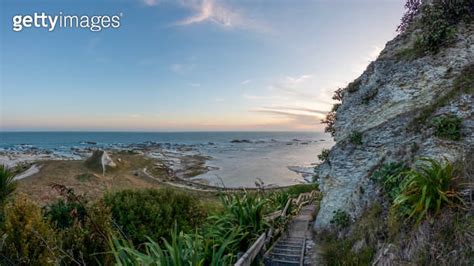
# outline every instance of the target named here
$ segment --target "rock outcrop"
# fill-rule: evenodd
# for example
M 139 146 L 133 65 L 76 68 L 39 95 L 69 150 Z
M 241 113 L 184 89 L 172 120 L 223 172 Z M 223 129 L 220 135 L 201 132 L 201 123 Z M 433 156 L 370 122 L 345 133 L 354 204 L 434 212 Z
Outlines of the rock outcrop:
M 394 161 L 405 161 L 418 157 L 446 158 L 455 161 L 473 149 L 474 137 L 474 128 L 473 111 L 474 98 L 472 94 L 474 70 L 474 24 L 460 23 L 457 27 L 456 34 L 451 43 L 435 54 L 429 54 L 408 59 L 403 55 L 412 48 L 417 35 L 416 30 L 399 35 L 388 43 L 377 59 L 368 66 L 364 73 L 344 90 L 341 105 L 337 108 L 336 119 L 334 126 L 336 145 L 332 148 L 326 161 L 316 168 L 315 172 L 324 195 L 315 225 L 316 230 L 328 228 L 334 212 L 339 209 L 345 211 L 354 219 L 360 216 L 363 210 L 376 200 L 378 191 L 375 185 L 370 179 L 371 173 L 384 163 Z M 462 119 L 461 140 L 455 141 L 443 139 L 435 136 L 431 121 L 435 118 L 447 114 L 454 115 Z M 354 133 L 363 135 L 361 143 L 354 143 L 349 140 Z M 467 91 L 463 86 L 470 86 Z
M 97 150 L 93 152 L 93 153 L 85 162 L 86 166 L 95 171 L 100 171 L 104 176 L 108 167 L 110 168 L 114 168 L 117 166 L 115 163 L 106 151 L 98 150 Z

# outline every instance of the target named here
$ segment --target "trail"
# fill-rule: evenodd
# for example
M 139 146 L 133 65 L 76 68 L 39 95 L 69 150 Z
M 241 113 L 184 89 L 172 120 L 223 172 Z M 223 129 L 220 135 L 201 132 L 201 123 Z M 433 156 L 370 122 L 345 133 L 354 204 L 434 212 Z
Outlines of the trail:
M 308 250 L 308 246 L 311 249 L 310 243 L 313 243 L 312 238 L 311 223 L 313 220 L 313 215 L 316 210 L 316 204 L 311 204 L 303 207 L 295 218 L 291 222 L 288 228 L 267 253 L 264 259 L 264 264 L 268 266 L 293 265 L 316 265 L 312 263 L 313 257 L 309 256 L 312 250 Z

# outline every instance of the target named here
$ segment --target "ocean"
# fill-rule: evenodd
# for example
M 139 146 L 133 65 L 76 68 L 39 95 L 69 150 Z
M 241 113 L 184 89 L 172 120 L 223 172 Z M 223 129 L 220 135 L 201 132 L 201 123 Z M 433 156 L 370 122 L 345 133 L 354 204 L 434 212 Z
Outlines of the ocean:
M 196 177 L 206 179 L 212 184 L 224 185 L 229 187 L 254 186 L 257 179 L 261 180 L 267 185 L 288 185 L 306 182 L 311 176 L 312 169 L 318 161 L 317 156 L 322 149 L 331 147 L 334 143 L 329 135 L 319 132 L 0 132 L 0 151 L 4 153 L 17 152 L 24 150 L 45 150 L 54 154 L 73 158 L 73 150 L 91 147 L 104 149 L 130 146 L 151 143 L 167 144 L 169 148 L 173 145 L 186 145 L 204 155 L 212 157 L 207 163 L 213 170 Z

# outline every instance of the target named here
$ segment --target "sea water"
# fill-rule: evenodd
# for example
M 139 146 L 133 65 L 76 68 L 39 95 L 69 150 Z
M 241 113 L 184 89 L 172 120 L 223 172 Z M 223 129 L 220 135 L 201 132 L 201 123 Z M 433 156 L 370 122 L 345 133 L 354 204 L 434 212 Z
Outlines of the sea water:
M 312 167 L 318 162 L 317 155 L 321 153 L 322 149 L 331 147 L 334 143 L 329 135 L 319 132 L 0 132 L 0 151 L 8 152 L 34 148 L 43 149 L 62 155 L 68 155 L 72 149 L 92 147 L 105 148 L 125 147 L 129 145 L 153 143 L 188 145 L 202 154 L 212 157 L 207 163 L 213 170 L 196 177 L 208 180 L 212 184 L 224 185 L 228 187 L 255 186 L 255 180 L 261 180 L 266 185 L 290 185 L 304 182 L 311 178 Z

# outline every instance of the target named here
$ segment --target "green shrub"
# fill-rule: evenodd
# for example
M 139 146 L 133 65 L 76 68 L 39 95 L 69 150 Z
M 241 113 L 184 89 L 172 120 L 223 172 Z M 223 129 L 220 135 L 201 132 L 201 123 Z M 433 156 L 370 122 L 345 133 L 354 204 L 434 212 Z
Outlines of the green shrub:
M 351 93 L 357 92 L 356 91 L 359 89 L 361 82 L 360 78 L 353 81 L 354 82 L 349 83 L 347 87 L 346 88 L 347 91 Z
M 287 193 L 291 196 L 294 197 L 298 196 L 300 194 L 309 192 L 320 189 L 319 188 L 319 185 L 315 183 L 312 183 L 308 184 L 299 184 L 288 187 L 285 191 Z
M 9 170 L 6 166 L 2 165 L 0 165 L 0 228 L 2 227 L 4 220 L 4 207 L 6 203 L 8 198 L 12 195 L 15 190 L 17 185 L 16 181 L 14 181 L 14 176 L 13 172 Z
M 157 242 L 163 237 L 166 239 L 170 239 L 171 230 L 176 222 L 178 230 L 186 232 L 194 229 L 202 223 L 206 215 L 204 210 L 198 198 L 172 189 L 146 189 L 142 190 L 126 190 L 106 195 L 105 202 L 111 209 L 113 219 L 120 227 L 126 235 L 135 245 L 147 241 L 146 235 Z
M 388 198 L 392 201 L 400 194 L 401 189 L 401 185 L 403 178 L 403 173 L 408 170 L 404 163 L 396 163 L 392 162 L 392 163 L 383 164 L 379 169 L 372 174 L 371 179 L 375 182 L 381 185 L 384 191 Z
M 19 194 L 14 201 L 6 206 L 5 211 L 5 224 L 3 230 L 3 244 L 0 250 L 0 264 L 6 257 L 8 264 L 19 265 L 53 265 L 57 262 L 58 248 L 56 244 L 56 235 L 54 231 L 43 218 L 41 208 L 34 203 L 24 194 Z
M 452 115 L 443 115 L 445 116 L 438 117 L 434 119 L 433 120 L 433 124 L 435 128 L 435 136 L 445 139 L 453 140 L 456 141 L 461 139 L 461 129 L 462 119 L 456 116 Z
M 3 206 L 8 198 L 12 195 L 16 188 L 17 184 L 14 180 L 14 176 L 12 172 L 5 166 L 4 165 L 0 165 L 0 206 Z
M 224 219 L 228 219 L 235 225 L 237 225 L 245 229 L 248 233 L 254 237 L 258 237 L 268 226 L 268 225 L 263 218 L 264 214 L 264 206 L 268 203 L 268 199 L 264 198 L 259 195 L 254 195 L 247 193 L 242 195 L 236 194 L 229 194 L 223 195 L 221 199 L 223 206 L 225 215 L 223 215 Z M 228 215 L 228 217 L 224 216 Z
M 59 230 L 59 235 L 61 238 L 61 248 L 67 256 L 63 256 L 61 262 L 65 265 L 70 265 L 74 263 L 80 262 L 86 265 L 111 265 L 113 261 L 113 257 L 110 253 L 109 240 L 109 236 L 114 233 L 114 227 L 112 223 L 110 210 L 100 201 L 86 207 L 86 211 L 87 215 L 81 220 L 75 220 L 71 226 Z
M 425 158 L 420 160 L 419 166 L 407 172 L 404 180 L 401 186 L 401 193 L 394 199 L 394 207 L 397 208 L 404 205 L 408 206 L 407 210 L 402 210 L 401 215 L 406 215 L 410 218 L 418 214 L 417 222 L 420 221 L 432 211 L 437 215 L 443 204 L 453 205 L 456 201 L 462 201 L 457 192 L 453 187 L 454 173 L 454 169 L 453 164 L 448 161 L 444 162 L 438 162 L 432 159 Z
M 71 227 L 76 219 L 81 221 L 84 220 L 86 213 L 85 208 L 82 204 L 75 202 L 67 202 L 63 199 L 59 199 L 59 200 L 51 204 L 46 206 L 45 211 L 45 216 L 50 219 L 51 223 L 57 228 L 62 229 L 66 228 Z
M 344 211 L 340 209 L 337 210 L 332 213 L 334 213 L 333 217 L 330 222 L 330 223 L 335 225 L 339 228 L 344 228 L 350 225 L 350 218 L 348 214 Z
M 108 264 L 112 261 L 112 257 L 109 253 L 109 235 L 113 232 L 111 216 L 110 210 L 106 207 L 101 200 L 90 204 L 83 196 L 74 194 L 74 190 L 62 185 L 56 184 L 52 187 L 57 190 L 62 197 L 55 202 L 48 205 L 44 208 L 44 215 L 50 222 L 59 235 L 60 239 L 59 243 L 62 251 L 61 263 L 66 265 L 75 264 Z
M 164 244 L 162 246 L 156 242 L 150 239 L 144 245 L 144 252 L 138 250 L 124 240 L 114 239 L 111 245 L 117 264 L 122 265 L 194 265 L 198 266 L 203 265 L 210 265 L 214 266 L 221 265 L 231 265 L 235 260 L 235 254 L 230 253 L 226 253 L 229 246 L 236 243 L 239 239 L 234 236 L 240 232 L 232 231 L 227 239 L 221 243 L 217 245 L 208 237 L 203 237 L 197 234 L 186 234 L 182 232 L 178 233 L 174 229 L 169 243 L 166 239 L 163 239 Z
M 362 145 L 362 141 L 363 135 L 361 132 L 355 131 L 349 135 L 349 142 L 355 145 Z
M 318 155 L 318 158 L 319 160 L 324 162 L 325 161 L 326 161 L 329 155 L 330 150 L 328 149 L 324 149 L 322 150 L 320 155 Z
M 283 209 L 290 198 L 290 194 L 284 191 L 280 191 L 272 193 L 267 197 L 271 203 L 271 210 L 268 212 L 270 212 Z
M 325 131 L 326 133 L 330 133 L 332 135 L 330 136 L 335 136 L 336 131 L 335 130 L 334 126 L 336 119 L 336 113 L 335 111 L 331 111 L 326 115 L 325 119 L 321 120 L 321 123 L 326 124 Z

